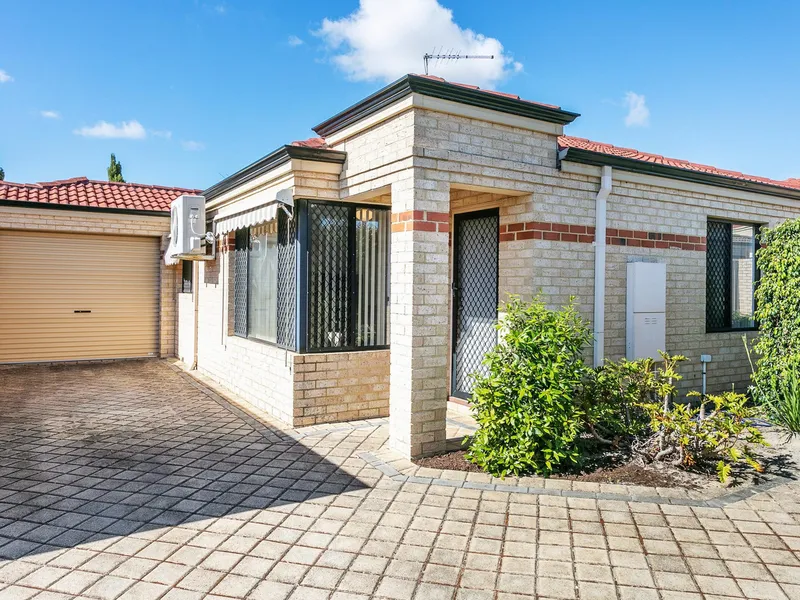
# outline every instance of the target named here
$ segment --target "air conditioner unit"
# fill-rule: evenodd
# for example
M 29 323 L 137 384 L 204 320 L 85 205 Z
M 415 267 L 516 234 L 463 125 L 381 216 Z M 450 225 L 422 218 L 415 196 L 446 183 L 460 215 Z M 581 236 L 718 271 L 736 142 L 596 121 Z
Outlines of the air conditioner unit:
M 170 214 L 170 244 L 165 256 L 165 263 L 170 264 L 176 264 L 180 260 L 206 260 L 213 259 L 213 235 L 206 232 L 205 198 L 201 196 L 181 195 L 171 203 Z M 207 252 L 210 246 L 211 252 Z

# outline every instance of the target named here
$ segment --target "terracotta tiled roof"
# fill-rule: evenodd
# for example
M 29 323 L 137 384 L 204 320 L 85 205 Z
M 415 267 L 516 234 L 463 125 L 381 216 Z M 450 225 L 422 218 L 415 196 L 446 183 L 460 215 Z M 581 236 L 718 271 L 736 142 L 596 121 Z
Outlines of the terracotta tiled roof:
M 715 167 L 691 162 L 686 160 L 666 157 L 660 155 L 642 152 L 635 149 L 618 147 L 608 144 L 570 136 L 560 136 L 558 140 L 559 148 L 574 148 L 596 153 L 608 155 L 645 162 L 669 166 L 681 169 L 726 177 L 739 180 L 781 187 L 800 191 L 800 179 L 794 178 L 783 180 L 775 180 L 758 176 L 745 174 L 735 171 L 720 169 Z
M 27 184 L 0 181 L 0 200 L 6 200 L 30 203 L 51 204 L 116 209 L 151 211 L 169 211 L 170 203 L 181 194 L 200 194 L 199 190 L 130 183 L 121 183 L 101 181 L 92 181 L 85 177 L 77 177 L 72 179 Z
M 415 76 L 429 79 L 469 89 L 480 91 L 485 93 L 504 97 L 554 109 L 561 110 L 560 106 L 527 100 L 522 98 L 518 95 L 491 90 L 483 89 L 474 85 L 449 81 L 439 77 L 430 75 L 422 75 L 416 74 Z
M 292 146 L 296 146 L 312 148 L 327 148 L 328 146 L 326 142 L 323 138 L 319 137 L 315 137 L 304 140 L 295 141 L 291 143 Z

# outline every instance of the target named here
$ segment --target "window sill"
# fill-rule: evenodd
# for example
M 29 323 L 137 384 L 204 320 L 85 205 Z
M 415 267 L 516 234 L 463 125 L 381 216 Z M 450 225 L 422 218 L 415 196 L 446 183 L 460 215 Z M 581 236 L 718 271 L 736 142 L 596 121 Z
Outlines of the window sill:
M 374 346 L 351 347 L 339 348 L 335 348 L 307 349 L 300 354 L 320 354 L 333 353 L 356 352 L 363 352 L 383 350 L 387 350 L 391 347 L 388 345 L 378 345 Z
M 290 352 L 297 353 L 295 349 L 286 347 L 278 344 L 277 342 L 273 342 L 253 337 L 239 335 L 234 333 L 234 334 L 229 336 L 255 343 L 263 345 Z

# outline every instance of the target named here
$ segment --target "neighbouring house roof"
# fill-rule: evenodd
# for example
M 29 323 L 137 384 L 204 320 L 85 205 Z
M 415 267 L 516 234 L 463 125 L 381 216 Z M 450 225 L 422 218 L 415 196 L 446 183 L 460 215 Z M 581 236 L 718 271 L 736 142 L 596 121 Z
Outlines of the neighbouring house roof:
M 438 77 L 423 75 L 408 74 L 334 116 L 313 128 L 316 133 L 324 138 L 360 120 L 413 93 L 418 93 L 423 95 L 544 121 L 563 125 L 571 122 L 580 115 L 577 113 L 564 110 L 557 106 L 525 100 L 516 95 L 481 89 L 475 86 L 447 81 Z
M 748 189 L 778 195 L 800 195 L 800 179 L 794 178 L 783 180 L 776 180 L 691 162 L 687 160 L 666 157 L 637 150 L 570 136 L 559 136 L 558 143 L 562 159 L 593 165 L 608 165 L 627 170 L 634 171 L 737 189 Z
M 114 210 L 163 213 L 169 211 L 171 202 L 181 194 L 199 194 L 200 190 L 132 183 L 122 183 L 102 181 L 92 181 L 85 177 L 76 177 L 71 179 L 34 183 L 16 183 L 0 181 L 0 201 L 7 205 L 18 203 L 26 203 L 47 205 L 51 207 Z

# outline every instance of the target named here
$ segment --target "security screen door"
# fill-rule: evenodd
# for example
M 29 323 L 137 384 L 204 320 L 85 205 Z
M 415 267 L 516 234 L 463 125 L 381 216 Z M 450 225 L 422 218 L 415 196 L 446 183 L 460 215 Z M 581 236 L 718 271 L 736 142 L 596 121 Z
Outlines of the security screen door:
M 499 217 L 497 209 L 456 215 L 454 224 L 453 307 L 452 359 L 451 395 L 468 400 L 471 394 L 473 385 L 471 374 L 485 371 L 482 361 L 486 353 L 493 349 L 497 342 L 496 324 L 498 304 L 498 277 Z

